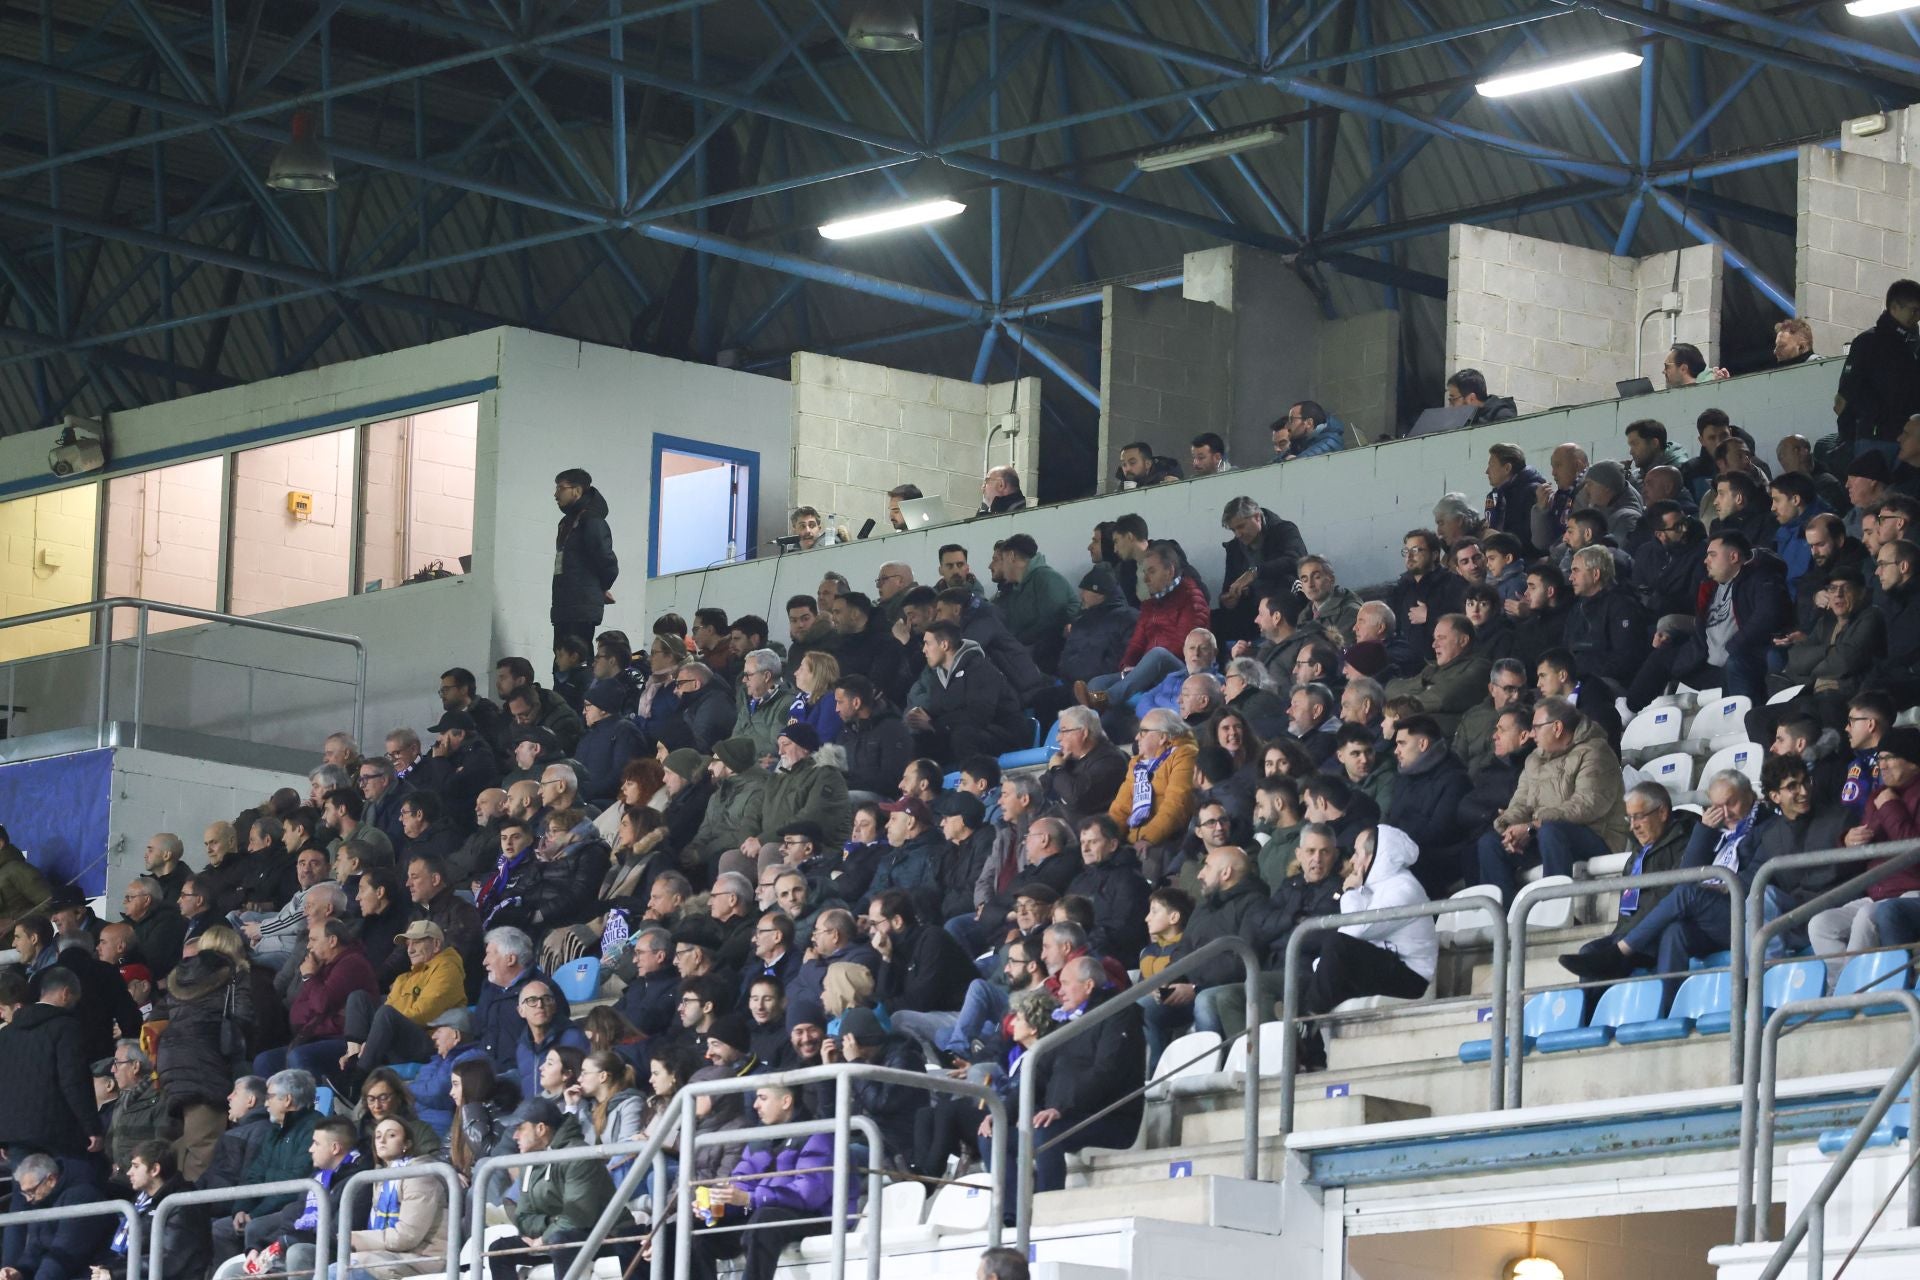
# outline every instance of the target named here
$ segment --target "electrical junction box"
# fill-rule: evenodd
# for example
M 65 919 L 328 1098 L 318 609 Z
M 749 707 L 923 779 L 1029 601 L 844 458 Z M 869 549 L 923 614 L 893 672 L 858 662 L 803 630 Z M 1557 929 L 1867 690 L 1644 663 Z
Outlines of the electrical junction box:
M 287 498 L 287 509 L 296 521 L 310 520 L 313 513 L 313 498 L 310 492 L 290 491 Z

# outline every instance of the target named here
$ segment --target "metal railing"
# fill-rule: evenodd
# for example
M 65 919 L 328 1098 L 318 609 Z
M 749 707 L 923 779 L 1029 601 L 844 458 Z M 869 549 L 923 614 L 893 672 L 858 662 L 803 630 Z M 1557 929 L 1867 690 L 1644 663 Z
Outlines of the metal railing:
M 66 1220 L 107 1215 L 123 1217 L 128 1229 L 126 1276 L 131 1280 L 137 1280 L 142 1262 L 142 1225 L 134 1205 L 129 1201 L 117 1199 L 0 1213 L 0 1229 L 27 1225 L 37 1222 Z M 160 1222 L 156 1217 L 153 1229 L 157 1241 Z
M 1525 967 L 1524 940 L 1527 914 L 1540 902 L 1572 898 L 1602 897 L 1629 889 L 1673 887 L 1718 881 L 1725 885 L 1729 916 L 1730 978 L 1730 1016 L 1732 1024 L 1742 1024 L 1745 991 L 1743 981 L 1744 949 L 1734 944 L 1745 936 L 1746 900 L 1737 873 L 1717 865 L 1559 883 L 1539 882 L 1525 886 L 1516 895 L 1506 917 L 1509 955 L 1520 957 L 1506 967 L 1503 999 L 1506 1011 L 1505 1027 L 1513 1033 L 1514 1043 L 1509 1047 L 1505 1107 L 1511 1109 L 1523 1106 Z M 1730 1036 L 1731 1079 L 1740 1079 L 1742 1056 L 1742 1037 Z M 1500 1046 L 1501 1028 L 1496 1026 L 1493 1033 L 1496 1052 Z M 1500 974 L 1494 976 L 1497 990 Z
M 1259 988 L 1260 960 L 1250 944 L 1240 937 L 1224 937 L 1210 942 L 1146 980 L 1110 996 L 1096 1008 L 1042 1037 L 1022 1058 L 1018 1090 L 1020 1123 L 1016 1210 L 1016 1246 L 1025 1251 L 1030 1242 L 1035 1154 L 1034 1119 L 1039 1062 L 1057 1053 L 1062 1045 L 1086 1034 L 1201 966 L 1229 953 L 1241 960 L 1245 979 L 1245 1002 L 1248 1032 L 1248 1056 L 1243 1087 L 1244 1126 L 1243 1143 L 1243 1177 L 1252 1181 L 1258 1178 L 1258 1123 L 1260 992 Z M 994 1140 L 999 1143 L 1005 1119 L 995 1122 Z M 1073 1129 L 1051 1137 L 1048 1146 L 1063 1140 Z M 990 1166 L 997 1171 L 1003 1167 L 997 1160 Z
M 144 724 L 146 673 L 150 637 L 148 620 L 155 613 L 351 647 L 355 656 L 352 730 L 356 743 L 364 738 L 368 653 L 364 641 L 354 636 L 134 597 L 111 597 L 0 620 L 0 631 L 73 617 L 92 616 L 94 636 L 91 645 L 97 656 L 95 723 L 96 747 L 106 747 L 111 704 L 113 632 L 113 617 L 116 609 L 136 610 L 132 707 L 133 740 L 129 745 L 139 747 Z M 15 678 L 19 662 L 44 659 L 58 655 L 42 654 L 8 663 L 8 707 L 15 703 Z M 225 661 L 169 651 L 168 655 L 194 660 Z
M 154 1208 L 151 1226 L 152 1247 L 149 1252 L 149 1280 L 164 1280 L 163 1251 L 166 1220 L 187 1206 L 255 1200 L 263 1196 L 291 1194 L 303 1197 L 317 1186 L 313 1176 L 265 1183 L 177 1192 L 160 1201 Z M 312 1273 L 315 1280 L 323 1280 L 329 1262 L 335 1209 L 331 1197 L 323 1194 L 316 1198 L 315 1251 Z M 132 1280 L 138 1273 L 130 1263 L 126 1275 Z M 225 1259 L 212 1259 L 214 1269 Z
M 447 1188 L 445 1280 L 459 1280 L 459 1260 L 461 1249 L 460 1183 L 457 1171 L 446 1162 L 420 1162 L 399 1166 L 366 1169 L 351 1176 L 342 1187 L 334 1255 L 342 1264 L 342 1280 L 352 1264 L 351 1236 L 354 1222 L 353 1203 L 356 1190 L 362 1186 L 368 1187 L 370 1196 L 379 1183 L 431 1177 L 442 1180 Z
M 1844 864 L 1874 857 L 1879 863 L 1748 931 L 1745 942 L 1747 987 L 1741 1037 L 1746 1041 L 1740 1078 L 1742 1089 L 1741 1163 L 1750 1170 L 1759 1136 L 1755 1123 L 1759 1110 L 1759 1058 L 1762 1052 L 1765 955 L 1772 940 L 1803 924 L 1822 911 L 1865 896 L 1868 887 L 1886 877 L 1920 864 L 1920 839 L 1870 846 L 1861 846 L 1783 856 L 1766 861 L 1756 871 L 1749 893 L 1749 921 L 1764 916 L 1764 891 L 1781 872 L 1809 866 Z M 1746 1244 L 1755 1239 L 1756 1221 L 1765 1217 L 1756 1211 L 1756 1196 L 1747 1192 L 1751 1179 L 1742 1181 L 1742 1193 L 1737 1200 L 1735 1243 Z M 1887 1000 L 1891 993 L 1882 993 L 1875 1000 Z
M 1492 990 L 1496 995 L 1503 990 L 1510 964 L 1508 935 L 1504 928 L 1505 914 L 1498 900 L 1485 897 L 1463 897 L 1437 900 L 1384 909 L 1311 917 L 1297 923 L 1287 941 L 1283 980 L 1281 1091 L 1279 1126 L 1283 1134 L 1293 1131 L 1298 1053 L 1297 1032 L 1300 992 L 1300 952 L 1308 935 L 1352 926 L 1403 921 L 1461 913 L 1485 913 L 1494 921 Z M 1492 1001 L 1489 1110 L 1501 1110 L 1507 1023 L 1505 1003 L 1497 998 Z M 1250 1052 L 1257 1044 L 1257 1035 L 1249 1043 Z
M 586 1280 L 596 1253 L 650 1171 L 653 1177 L 656 1230 L 661 1222 L 659 1206 L 668 1193 L 665 1142 L 677 1127 L 683 1175 L 677 1180 L 675 1274 L 678 1280 L 687 1280 L 692 1214 L 691 1154 L 711 1136 L 726 1145 L 745 1144 L 774 1130 L 754 1128 L 699 1135 L 695 1102 L 700 1096 L 753 1092 L 768 1085 L 797 1089 L 810 1084 L 832 1083 L 836 1092 L 834 1115 L 819 1122 L 835 1134 L 831 1216 L 831 1275 L 843 1276 L 846 1259 L 850 1177 L 850 1134 L 855 1127 L 867 1128 L 869 1122 L 852 1114 L 852 1082 L 866 1080 L 980 1100 L 994 1122 L 990 1145 L 990 1167 L 996 1171 L 990 1187 L 989 1246 L 999 1244 L 1004 1212 L 1001 1172 L 1005 1167 L 1009 1115 L 999 1095 L 988 1085 L 862 1063 L 839 1063 L 760 1075 L 704 1081 L 682 1086 L 654 1122 L 652 1135 L 646 1141 L 486 1158 L 476 1164 L 472 1176 L 472 1239 L 483 1240 L 487 1179 L 506 1168 L 576 1159 L 583 1152 L 605 1158 L 634 1155 L 608 1205 L 584 1239 L 563 1280 Z M 880 1247 L 877 1219 L 869 1236 L 870 1267 L 876 1265 Z M 876 1127 L 870 1133 L 870 1151 L 882 1158 L 884 1154 Z M 869 1184 L 877 1189 L 880 1158 L 873 1158 Z M 656 1250 L 653 1280 L 665 1280 Z M 877 1202 L 869 1205 L 869 1213 L 878 1213 Z

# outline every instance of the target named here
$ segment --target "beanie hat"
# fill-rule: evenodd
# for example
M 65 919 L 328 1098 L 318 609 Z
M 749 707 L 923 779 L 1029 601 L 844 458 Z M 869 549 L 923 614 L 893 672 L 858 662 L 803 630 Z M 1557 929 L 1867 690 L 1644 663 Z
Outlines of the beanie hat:
M 1384 644 L 1377 641 L 1365 641 L 1350 646 L 1343 655 L 1343 662 L 1367 678 L 1375 678 L 1389 666 L 1389 653 Z
M 679 748 L 668 753 L 663 763 L 666 769 L 677 774 L 687 781 L 695 781 L 704 763 L 704 758 L 696 751 L 690 748 Z
M 736 774 L 742 774 L 753 768 L 758 758 L 757 748 L 753 738 L 744 735 L 721 740 L 713 747 L 713 755 Z

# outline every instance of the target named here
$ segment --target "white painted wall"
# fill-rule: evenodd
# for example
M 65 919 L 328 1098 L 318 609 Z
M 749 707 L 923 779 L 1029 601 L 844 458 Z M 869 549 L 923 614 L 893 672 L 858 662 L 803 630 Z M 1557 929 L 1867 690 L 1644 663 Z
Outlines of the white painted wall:
M 305 792 L 305 778 L 270 771 L 219 764 L 142 749 L 119 748 L 114 751 L 111 787 L 106 897 L 109 919 L 116 918 L 121 892 L 128 880 L 142 871 L 144 847 L 151 834 L 172 831 L 185 843 L 187 864 L 199 869 L 206 861 L 201 838 L 207 825 L 216 820 L 231 820 L 242 810 L 259 804 L 279 788 L 292 785 Z
M 649 610 L 690 612 L 697 602 L 768 616 L 776 625 L 786 596 L 814 591 L 825 571 L 839 571 L 856 583 L 868 581 L 883 560 L 906 559 L 924 582 L 931 579 L 942 542 L 967 544 L 977 566 L 984 566 L 993 541 L 1017 531 L 1030 533 L 1054 566 L 1069 574 L 1087 563 L 1086 547 L 1093 524 L 1133 510 L 1145 517 L 1154 536 L 1177 536 L 1216 590 L 1224 564 L 1219 516 L 1228 499 L 1248 493 L 1300 526 L 1309 546 L 1332 557 L 1342 582 L 1355 586 L 1392 580 L 1400 571 L 1398 548 L 1405 529 L 1430 525 L 1432 503 L 1451 489 L 1482 496 L 1486 448 L 1494 442 L 1513 441 L 1543 463 L 1554 444 L 1579 442 L 1596 458 L 1624 458 L 1624 426 L 1645 416 L 1662 420 L 1683 445 L 1692 443 L 1697 414 L 1718 405 L 1754 434 L 1766 458 L 1783 434 L 1825 430 L 1840 362 L 1821 362 L 1618 402 L 1609 401 L 1464 431 L 1400 441 L 1207 479 L 1132 491 L 786 556 L 781 559 L 657 579 L 649 585 Z
M 553 474 L 568 466 L 586 466 L 607 498 L 621 572 L 603 626 L 622 629 L 636 641 L 648 634 L 652 610 L 646 578 L 652 445 L 655 432 L 760 452 L 757 539 L 764 551 L 768 540 L 785 532 L 792 439 L 790 386 L 780 380 L 516 330 L 502 331 L 497 430 L 481 431 L 474 563 L 490 566 L 492 653 L 524 653 L 542 670 L 550 656 L 549 604 L 557 513 L 551 498 Z

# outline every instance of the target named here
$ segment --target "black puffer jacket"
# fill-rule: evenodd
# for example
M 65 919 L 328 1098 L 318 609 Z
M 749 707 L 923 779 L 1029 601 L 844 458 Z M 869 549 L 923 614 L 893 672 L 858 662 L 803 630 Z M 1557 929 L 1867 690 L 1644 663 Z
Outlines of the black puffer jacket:
M 1269 887 L 1256 875 L 1250 875 L 1223 893 L 1209 893 L 1198 902 L 1183 937 L 1189 951 L 1194 951 L 1219 938 L 1234 936 L 1249 942 L 1257 952 L 1264 950 L 1273 932 Z M 1189 979 L 1197 989 L 1239 981 L 1245 975 L 1240 960 L 1229 954 L 1218 957 L 1193 973 Z
M 573 833 L 576 842 L 551 861 L 536 861 L 537 875 L 529 897 L 529 905 L 533 911 L 532 923 L 544 928 L 582 923 L 596 913 L 598 889 L 609 868 L 611 856 L 609 847 L 587 823 Z M 583 830 L 589 834 L 580 839 Z
M 1142 1006 L 1136 1002 L 1088 1032 L 1079 1034 L 1039 1061 L 1036 1091 L 1043 1107 L 1060 1111 L 1066 1126 L 1085 1120 L 1131 1093 L 1131 1099 L 1109 1114 L 1122 1129 L 1138 1127 L 1144 1110 L 1144 1094 L 1138 1091 L 1145 1074 L 1146 1052 Z M 1112 992 L 1099 990 L 1089 999 L 1089 1014 L 1113 997 Z
M 103 1136 L 102 1124 L 94 1101 L 78 1018 L 69 1010 L 36 1003 L 21 1007 L 8 1025 L 0 1028 L 0 1062 L 6 1063 L 7 1087 L 0 1091 L 0 1144 L 8 1148 L 25 1147 L 60 1155 L 83 1156 L 91 1137 Z
M 1859 334 L 1851 343 L 1838 385 L 1838 398 L 1845 404 L 1837 416 L 1837 426 L 1843 439 L 1896 441 L 1909 415 L 1920 411 L 1920 332 L 1901 329 L 1884 310 L 1873 328 Z
M 984 824 L 958 845 L 948 841 L 935 855 L 935 873 L 940 905 L 939 922 L 961 915 L 971 915 L 975 909 L 974 890 L 993 848 L 995 830 L 992 824 Z
M 1057 665 L 1058 674 L 1063 681 L 1090 680 L 1099 675 L 1117 672 L 1138 618 L 1138 610 L 1116 598 L 1081 613 L 1072 623 L 1061 650 Z
M 695 693 L 682 698 L 676 715 L 662 724 L 657 736 L 670 750 L 689 747 L 703 754 L 709 753 L 717 742 L 731 736 L 736 714 L 735 700 L 732 687 L 716 674 Z
M 1459 824 L 1459 805 L 1473 787 L 1465 764 L 1442 742 L 1438 742 L 1410 765 L 1397 773 L 1384 821 L 1408 834 L 1423 852 L 1464 840 L 1469 832 Z
M 947 727 L 966 726 L 991 735 L 992 740 L 1005 744 L 998 749 L 1005 751 L 1029 744 L 1031 731 L 1021 706 L 1025 704 L 1006 677 L 975 642 L 964 639 L 944 683 L 935 677 L 924 708 L 935 724 Z
M 997 611 L 976 597 L 970 603 L 961 621 L 962 638 L 977 643 L 992 663 L 1005 677 L 1020 706 L 1026 706 L 1037 693 L 1049 684 L 1049 679 L 1040 671 L 1031 651 L 1009 631 Z
M 1093 952 L 1112 958 L 1124 967 L 1133 968 L 1148 940 L 1145 918 L 1151 886 L 1145 881 L 1137 854 L 1130 845 L 1122 844 L 1111 857 L 1097 864 L 1085 865 L 1068 887 L 1068 892 L 1091 899 L 1094 909 L 1094 926 L 1089 939 Z
M 1588 597 L 1577 598 L 1569 613 L 1564 639 L 1575 660 L 1576 672 L 1581 681 L 1599 678 L 1612 682 L 1618 693 L 1624 689 L 1651 653 L 1649 623 L 1643 610 L 1629 589 L 1614 585 Z
M 247 1028 L 252 1024 L 251 988 L 228 957 L 213 951 L 203 951 L 182 960 L 166 979 L 168 1024 L 157 1045 L 157 1067 L 161 1088 L 176 1115 L 190 1103 L 225 1107 L 229 1083 L 248 1060 Z M 230 1052 L 222 1049 L 223 1030 L 231 1022 L 234 1034 Z
M 893 635 L 883 611 L 876 610 L 869 616 L 865 629 L 855 634 L 838 636 L 836 653 L 841 672 L 865 674 L 889 700 L 903 703 L 912 681 L 905 648 Z
M 1288 940 L 1299 923 L 1308 918 L 1338 913 L 1342 884 L 1337 875 L 1331 874 L 1316 882 L 1309 882 L 1299 872 L 1287 877 L 1274 892 L 1269 904 L 1267 962 L 1271 970 L 1283 969 Z
M 844 722 L 838 740 L 847 755 L 846 778 L 849 791 L 867 791 L 891 797 L 896 791 L 906 767 L 914 757 L 911 737 L 898 711 L 883 701 L 867 718 Z
M 588 486 L 579 500 L 560 514 L 556 539 L 559 564 L 553 577 L 551 613 L 555 619 L 588 621 L 596 626 L 604 615 L 605 596 L 617 580 L 619 569 L 607 520 L 608 507 L 604 496 L 594 486 Z

